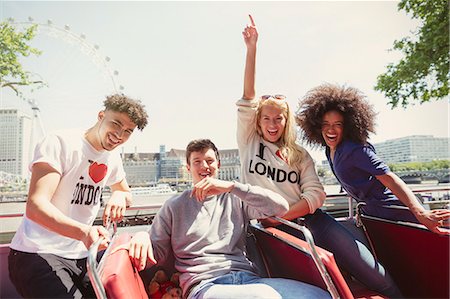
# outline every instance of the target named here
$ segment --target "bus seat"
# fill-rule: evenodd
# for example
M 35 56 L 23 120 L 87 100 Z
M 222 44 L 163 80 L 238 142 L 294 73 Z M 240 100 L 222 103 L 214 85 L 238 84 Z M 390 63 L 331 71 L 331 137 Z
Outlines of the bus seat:
M 280 230 L 274 227 L 264 228 L 259 225 L 251 225 L 250 228 L 256 238 L 257 244 L 260 249 L 268 271 L 271 277 L 280 277 L 293 279 L 305 282 L 320 287 L 327 291 L 326 285 L 311 255 L 310 247 L 308 243 L 298 238 Z M 373 291 L 366 289 L 362 285 L 355 283 L 350 284 L 356 287 L 354 294 L 344 279 L 334 259 L 333 254 L 317 246 L 315 246 L 320 259 L 321 259 L 336 288 L 340 298 L 386 298 Z
M 102 280 L 108 299 L 123 299 L 127 298 L 144 299 L 148 298 L 145 287 L 137 270 L 132 264 L 128 254 L 128 250 L 124 248 L 113 250 L 121 245 L 126 244 L 131 239 L 130 235 L 126 233 L 122 233 L 118 237 L 110 254 L 106 257 L 102 276 Z
M 367 234 L 373 245 L 377 257 L 391 275 L 399 287 L 403 295 L 408 298 L 449 298 L 449 253 L 450 235 L 439 235 L 428 230 L 422 225 L 413 223 L 397 222 L 369 216 L 365 215 L 360 216 Z
M 89 276 L 97 296 L 97 298 L 104 299 L 126 299 L 130 298 L 137 299 L 149 299 L 146 290 L 138 271 L 132 263 L 129 257 L 127 248 L 122 246 L 130 241 L 131 235 L 127 233 L 123 233 L 114 235 L 110 245 L 97 265 L 95 261 L 98 247 L 100 243 L 96 242 L 89 250 L 88 263 L 88 270 Z

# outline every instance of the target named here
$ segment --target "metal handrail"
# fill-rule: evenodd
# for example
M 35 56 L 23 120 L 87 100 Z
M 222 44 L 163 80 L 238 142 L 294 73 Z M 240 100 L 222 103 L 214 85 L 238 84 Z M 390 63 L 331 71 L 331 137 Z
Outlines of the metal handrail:
M 117 237 L 117 222 L 108 222 L 107 227 L 108 231 L 112 224 L 113 228 L 113 232 L 110 243 L 108 247 L 105 251 L 99 263 L 97 263 L 97 256 L 99 247 L 102 242 L 105 238 L 102 236 L 95 242 L 91 245 L 88 251 L 87 264 L 87 271 L 94 290 L 98 299 L 107 299 L 106 292 L 101 279 L 101 276 L 103 272 L 105 259 L 108 255 L 112 249 Z
M 304 226 L 295 223 L 279 217 L 273 216 L 271 218 L 279 222 L 299 231 L 304 235 L 305 239 L 309 245 L 311 255 L 321 276 L 324 281 L 331 296 L 336 299 L 341 297 L 340 296 L 328 272 L 319 256 L 319 255 L 315 247 L 314 239 L 309 229 Z

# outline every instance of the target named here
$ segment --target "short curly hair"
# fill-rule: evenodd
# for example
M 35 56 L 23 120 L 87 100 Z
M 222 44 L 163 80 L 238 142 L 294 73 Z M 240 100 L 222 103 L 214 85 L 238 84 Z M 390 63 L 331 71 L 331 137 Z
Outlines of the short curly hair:
M 148 123 L 148 116 L 145 110 L 145 106 L 138 100 L 134 100 L 128 97 L 123 94 L 114 94 L 106 97 L 104 104 L 105 110 L 109 110 L 117 112 L 122 112 L 127 114 L 132 122 L 138 127 L 138 129 L 142 131 Z
M 357 143 L 366 144 L 370 132 L 375 134 L 375 118 L 376 114 L 363 93 L 355 88 L 326 83 L 310 90 L 299 103 L 299 107 L 296 113 L 296 121 L 303 131 L 301 138 L 310 145 L 315 146 L 325 146 L 326 144 L 322 134 L 322 121 L 324 114 L 330 111 L 336 111 L 341 113 L 344 118 L 344 134 L 343 139 L 353 141 Z

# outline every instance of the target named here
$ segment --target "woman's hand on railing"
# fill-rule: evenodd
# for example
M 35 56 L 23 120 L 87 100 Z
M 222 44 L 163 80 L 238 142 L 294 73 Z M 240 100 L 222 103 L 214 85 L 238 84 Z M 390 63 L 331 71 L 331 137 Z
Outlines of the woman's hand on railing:
M 263 226 L 264 227 L 274 227 L 280 225 L 281 223 L 274 218 L 272 217 L 268 217 L 270 218 L 259 219 L 259 221 Z
M 450 234 L 450 228 L 449 230 L 450 220 L 450 210 L 444 209 L 437 209 L 435 210 L 424 210 L 420 213 L 416 215 L 416 216 L 420 223 L 426 226 L 429 230 L 439 234 Z
M 144 269 L 146 265 L 148 259 L 154 260 L 153 252 L 149 234 L 148 232 L 139 232 L 134 235 L 129 244 L 129 255 L 135 267 L 140 271 Z

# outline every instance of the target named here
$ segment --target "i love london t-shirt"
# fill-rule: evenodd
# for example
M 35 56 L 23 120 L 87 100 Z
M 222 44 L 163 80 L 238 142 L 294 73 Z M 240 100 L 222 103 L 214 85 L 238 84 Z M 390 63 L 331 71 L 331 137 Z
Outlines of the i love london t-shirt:
M 93 148 L 84 137 L 84 133 L 80 131 L 72 131 L 46 136 L 36 147 L 33 160 L 30 165 L 30 169 L 35 163 L 47 163 L 61 175 L 59 184 L 53 196 L 50 200 L 54 206 L 67 216 L 79 222 L 91 225 L 95 219 L 101 204 L 102 192 L 105 186 L 109 186 L 119 182 L 125 178 L 122 162 L 118 151 L 98 151 Z M 87 250 L 82 242 L 55 233 L 29 219 L 25 215 L 22 222 L 11 243 L 11 248 L 25 252 L 46 253 L 52 253 L 67 258 L 81 258 L 87 256 Z

